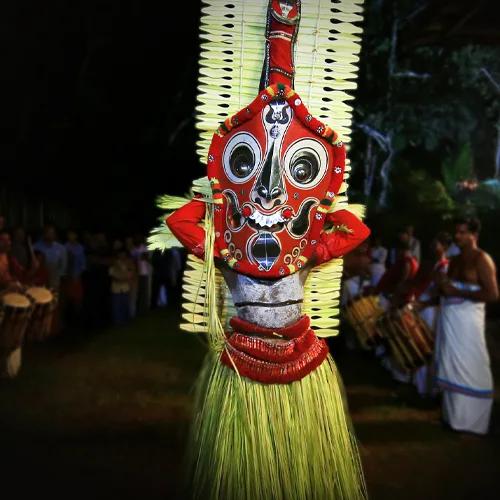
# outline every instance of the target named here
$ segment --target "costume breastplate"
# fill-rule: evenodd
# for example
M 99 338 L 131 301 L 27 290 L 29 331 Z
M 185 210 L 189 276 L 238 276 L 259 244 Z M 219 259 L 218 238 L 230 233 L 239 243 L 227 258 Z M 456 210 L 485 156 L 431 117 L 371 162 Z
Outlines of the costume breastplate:
M 229 288 L 239 317 L 247 321 L 266 328 L 282 328 L 294 323 L 300 318 L 304 296 L 304 283 L 308 273 L 308 269 L 274 280 L 261 279 L 237 273 L 225 267 L 222 272 Z

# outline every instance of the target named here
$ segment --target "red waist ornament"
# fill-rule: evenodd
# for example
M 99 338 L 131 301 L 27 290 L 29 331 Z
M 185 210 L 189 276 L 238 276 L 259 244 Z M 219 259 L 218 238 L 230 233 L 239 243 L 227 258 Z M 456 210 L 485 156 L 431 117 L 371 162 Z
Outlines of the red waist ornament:
M 319 366 L 327 356 L 329 351 L 325 341 L 316 337 L 310 326 L 310 320 L 308 316 L 303 316 L 295 323 L 287 327 L 275 329 L 264 328 L 236 317 L 232 318 L 231 323 L 234 331 L 228 333 L 226 347 L 221 357 L 221 362 L 230 368 L 236 369 L 240 375 L 262 383 L 277 383 L 284 384 L 302 379 Z M 278 343 L 270 342 L 269 339 L 275 339 L 279 336 L 288 339 L 288 341 Z

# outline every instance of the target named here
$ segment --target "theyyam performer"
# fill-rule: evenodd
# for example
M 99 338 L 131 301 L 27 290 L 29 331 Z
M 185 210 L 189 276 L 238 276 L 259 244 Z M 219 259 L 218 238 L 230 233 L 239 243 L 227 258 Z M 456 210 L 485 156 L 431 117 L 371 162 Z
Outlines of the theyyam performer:
M 184 280 L 186 330 L 207 332 L 210 348 L 197 383 L 194 417 L 189 443 L 185 497 L 219 499 L 366 499 L 366 490 L 357 446 L 346 409 L 341 381 L 323 336 L 336 334 L 341 257 L 366 239 L 370 232 L 346 202 L 345 146 L 336 132 L 311 114 L 294 87 L 295 71 L 299 75 L 302 66 L 294 64 L 294 45 L 301 36 L 295 60 L 307 59 L 311 70 L 304 88 L 322 112 L 329 101 L 317 93 L 326 92 L 324 80 L 319 86 L 313 79 L 319 67 L 323 78 L 331 73 L 330 84 L 351 88 L 358 44 L 355 33 L 360 31 L 352 22 L 361 20 L 359 2 L 309 2 L 273 0 L 268 2 L 208 2 L 202 27 L 206 41 L 200 80 L 205 93 L 199 112 L 208 113 L 212 100 L 231 94 L 231 79 L 216 80 L 230 59 L 239 75 L 239 98 L 248 91 L 255 60 L 260 59 L 260 92 L 235 114 L 223 120 L 213 136 L 207 156 L 208 182 L 195 181 L 192 200 L 185 204 L 168 195 L 161 200 L 161 207 L 176 210 L 165 219 L 171 233 L 160 227 L 150 238 L 151 247 L 165 247 L 180 241 L 192 255 Z M 348 108 L 339 97 L 333 111 L 349 122 Z M 311 60 L 328 52 L 331 62 L 316 60 L 316 70 Z M 337 25 L 332 18 L 332 7 L 339 7 Z M 336 25 L 339 35 L 330 35 Z

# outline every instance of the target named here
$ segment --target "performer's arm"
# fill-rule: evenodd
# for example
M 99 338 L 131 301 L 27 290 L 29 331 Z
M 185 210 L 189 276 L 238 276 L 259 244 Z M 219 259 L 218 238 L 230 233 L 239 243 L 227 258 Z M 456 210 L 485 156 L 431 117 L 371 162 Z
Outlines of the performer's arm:
M 204 228 L 199 225 L 203 220 L 205 216 L 206 204 L 202 200 L 195 198 L 171 214 L 165 221 L 171 231 L 187 250 L 198 257 L 203 258 L 204 254 L 205 232 Z
M 491 256 L 486 253 L 482 253 L 478 261 L 478 265 L 479 283 L 484 294 L 484 302 L 496 302 L 499 298 L 499 291 L 496 277 L 497 275 L 495 264 Z
M 331 223 L 335 226 L 345 226 L 348 231 L 339 230 L 329 233 L 323 232 L 317 245 L 315 252 L 315 264 L 321 264 L 335 258 L 339 257 L 348 253 L 364 241 L 370 234 L 369 228 L 358 218 L 353 214 L 347 210 L 339 210 L 328 215 L 326 223 Z

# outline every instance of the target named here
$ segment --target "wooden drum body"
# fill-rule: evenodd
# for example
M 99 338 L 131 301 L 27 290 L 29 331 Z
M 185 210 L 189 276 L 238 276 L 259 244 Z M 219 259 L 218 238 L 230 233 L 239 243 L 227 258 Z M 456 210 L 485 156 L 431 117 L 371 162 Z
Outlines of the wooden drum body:
M 9 377 L 14 377 L 19 371 L 21 364 L 21 349 L 25 334 L 29 325 L 31 315 L 33 310 L 30 300 L 20 293 L 10 292 L 3 295 L 0 299 L 0 374 Z
M 55 294 L 48 289 L 41 287 L 32 287 L 25 290 L 26 295 L 32 300 L 33 306 L 33 312 L 29 326 L 26 333 L 27 339 L 38 341 L 43 340 L 51 335 L 53 331 L 54 314 L 57 306 L 57 298 Z
M 379 320 L 377 324 L 377 328 L 381 336 L 385 338 L 390 348 L 391 354 L 398 366 L 403 370 L 407 372 L 412 372 L 429 362 L 432 358 L 434 347 L 434 335 L 428 326 L 409 305 L 404 308 L 384 314 Z
M 381 306 L 376 296 L 366 296 L 354 300 L 347 305 L 345 309 L 345 317 L 356 333 L 358 340 L 363 348 L 367 349 L 379 343 L 380 339 L 380 334 L 377 328 L 377 323 L 380 317 L 384 314 L 384 310 Z

